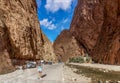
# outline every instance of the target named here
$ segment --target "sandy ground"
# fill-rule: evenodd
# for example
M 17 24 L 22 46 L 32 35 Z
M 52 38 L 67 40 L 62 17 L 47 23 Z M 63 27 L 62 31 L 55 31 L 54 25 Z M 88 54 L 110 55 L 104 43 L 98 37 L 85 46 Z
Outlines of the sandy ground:
M 103 69 L 107 71 L 107 70 L 114 71 L 120 71 L 120 64 L 119 66 L 117 65 L 111 65 L 101 64 L 97 64 L 85 63 L 80 64 L 78 63 L 69 63 L 75 65 L 86 66 L 94 68 L 98 68 Z
M 37 68 L 27 69 L 25 71 L 21 70 L 17 70 L 14 72 L 8 74 L 2 75 L 0 75 L 0 83 L 63 83 L 64 82 L 63 77 L 63 64 L 56 64 L 52 65 L 45 65 L 43 71 L 43 76 L 45 74 L 47 75 L 43 78 L 38 78 L 39 76 L 37 70 Z
M 45 65 L 43 70 L 43 74 L 45 74 L 47 75 L 43 78 L 38 79 L 38 75 L 37 68 L 27 69 L 25 71 L 21 70 L 17 70 L 14 72 L 3 75 L 0 75 L 0 83 L 90 83 L 90 79 L 83 76 L 77 75 L 78 74 L 74 73 L 75 69 L 72 69 L 66 66 L 65 67 L 63 63 L 59 63 L 61 64 L 47 65 Z
M 73 72 L 77 70 L 74 68 L 69 68 L 68 66 L 64 66 L 64 75 L 65 83 L 91 83 L 91 78 L 88 78 L 84 76 L 76 74 L 76 73 Z
M 43 73 L 44 74 L 48 74 L 43 78 L 38 79 L 38 75 L 37 68 L 27 69 L 25 71 L 21 70 L 18 70 L 14 72 L 3 75 L 0 75 L 0 83 L 91 83 L 91 78 L 88 78 L 84 76 L 83 76 L 75 73 L 73 72 L 77 70 L 74 68 L 70 68 L 67 66 L 66 66 L 62 63 L 59 64 L 49 65 L 44 66 Z M 70 63 L 74 65 L 87 66 L 95 68 L 99 68 L 107 70 L 120 71 L 120 66 L 110 65 L 94 64 L 86 63 L 80 64 L 74 63 Z

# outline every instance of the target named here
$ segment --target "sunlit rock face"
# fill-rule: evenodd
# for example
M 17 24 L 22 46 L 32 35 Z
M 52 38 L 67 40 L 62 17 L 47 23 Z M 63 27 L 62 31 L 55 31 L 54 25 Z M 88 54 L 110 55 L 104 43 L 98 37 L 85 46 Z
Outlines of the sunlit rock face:
M 97 62 L 109 64 L 119 64 L 120 66 L 120 0 L 104 0 L 100 2 L 103 4 L 104 11 L 103 9 L 104 17 L 104 24 L 103 22 L 101 33 L 100 33 L 98 41 L 91 55 L 92 55 L 94 60 Z
M 97 62 L 108 64 L 120 64 L 120 19 L 120 0 L 78 0 L 78 4 L 75 10 L 73 18 L 70 29 L 70 31 L 75 37 L 80 46 L 84 47 L 88 54 L 92 56 L 94 61 Z
M 55 41 L 53 46 L 54 48 L 55 53 L 58 58 L 58 60 L 64 61 L 64 62 L 68 60 L 69 58 L 77 56 L 84 56 L 84 50 L 79 48 L 79 46 L 74 36 L 73 37 L 69 30 L 63 30 L 60 35 L 59 35 Z
M 11 57 L 14 58 L 20 58 L 31 59 L 35 57 L 35 56 L 39 54 L 40 55 L 42 50 L 41 48 L 43 47 L 42 43 L 43 43 L 41 39 L 41 34 L 42 34 L 40 29 L 39 22 L 37 17 L 36 4 L 34 0 L 9 0 L 11 1 L 5 0 L 1 0 L 0 3 L 0 14 L 1 16 L 0 21 L 8 35 L 9 44 L 7 45 L 10 45 L 8 49 L 9 49 L 8 51 Z
M 2 72 L 3 68 L 6 69 L 8 69 L 8 67 L 12 68 L 11 60 L 10 59 L 30 60 L 43 59 L 43 57 L 45 54 L 45 50 L 48 50 L 44 48 L 45 44 L 42 31 L 40 29 L 39 20 L 38 22 L 37 13 L 37 8 L 35 0 L 0 0 L 0 72 Z M 48 40 L 47 40 L 48 42 L 50 41 Z M 6 63 L 10 62 L 9 63 L 9 64 Z

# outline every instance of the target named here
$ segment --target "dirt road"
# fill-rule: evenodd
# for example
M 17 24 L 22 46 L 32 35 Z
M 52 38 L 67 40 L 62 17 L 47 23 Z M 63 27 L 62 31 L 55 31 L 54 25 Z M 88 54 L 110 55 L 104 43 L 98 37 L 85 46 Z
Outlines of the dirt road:
M 47 75 L 43 78 L 38 79 L 38 75 L 37 68 L 30 69 L 24 70 L 26 71 L 20 70 L 18 70 L 12 73 L 7 74 L 3 75 L 0 75 L 0 83 L 64 83 L 63 69 L 63 65 L 61 62 L 60 64 L 46 65 L 44 66 L 43 70 L 43 74 L 45 74 Z

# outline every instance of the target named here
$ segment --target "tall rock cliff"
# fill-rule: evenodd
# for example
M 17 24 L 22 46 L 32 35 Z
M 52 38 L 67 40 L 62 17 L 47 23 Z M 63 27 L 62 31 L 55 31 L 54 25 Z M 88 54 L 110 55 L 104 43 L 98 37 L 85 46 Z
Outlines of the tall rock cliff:
M 4 71 L 7 71 L 8 67 L 12 69 L 13 69 L 12 66 L 11 59 L 27 60 L 31 60 L 42 59 L 45 54 L 45 50 L 44 47 L 46 43 L 44 43 L 44 40 L 42 31 L 40 29 L 39 20 L 38 22 L 37 14 L 37 10 L 35 0 L 0 0 L 0 72 L 3 72 L 3 68 L 7 70 Z M 47 41 L 49 41 L 48 39 Z M 7 64 L 8 63 L 10 64 Z
M 74 35 L 78 42 L 80 46 L 81 46 L 92 56 L 94 61 L 97 62 L 109 64 L 120 64 L 120 19 L 120 0 L 78 0 L 78 4 L 75 10 L 73 18 L 70 29 L 70 32 Z
M 100 33 L 98 41 L 91 55 L 93 56 L 93 60 L 95 60 L 97 62 L 109 64 L 119 64 L 120 66 L 120 0 L 103 0 L 102 3 L 104 10 L 103 9 L 104 17 L 104 24 L 103 22 L 101 33 Z
M 78 44 L 74 36 L 73 37 L 69 30 L 63 30 L 60 35 L 59 35 L 55 41 L 53 46 L 54 48 L 55 53 L 58 58 L 58 60 L 65 61 L 67 61 L 69 58 L 77 56 L 83 56 L 84 54 L 84 49 L 80 49 Z
M 103 22 L 103 8 L 100 2 L 100 0 L 78 0 L 78 3 L 76 8 L 75 9 L 73 18 L 71 24 L 70 28 L 70 32 L 74 35 L 79 43 L 80 46 L 84 47 L 85 50 L 90 54 L 90 53 L 92 49 L 95 45 L 98 37 L 101 30 L 101 29 Z

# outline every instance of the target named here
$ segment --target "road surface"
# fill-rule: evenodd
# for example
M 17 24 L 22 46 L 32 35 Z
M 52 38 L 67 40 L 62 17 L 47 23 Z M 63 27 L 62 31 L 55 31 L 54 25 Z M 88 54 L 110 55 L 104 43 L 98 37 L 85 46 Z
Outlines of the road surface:
M 0 75 L 0 83 L 64 83 L 63 69 L 63 65 L 65 64 L 61 63 L 60 64 L 46 65 L 44 66 L 43 70 L 43 74 L 47 74 L 46 75 L 44 78 L 40 78 L 39 80 L 38 75 L 37 68 L 28 69 L 24 71 L 22 70 L 18 70 L 12 73 L 7 74 L 3 75 Z

